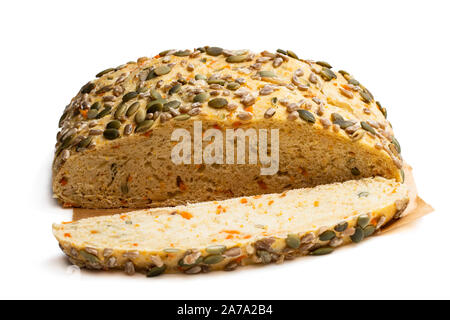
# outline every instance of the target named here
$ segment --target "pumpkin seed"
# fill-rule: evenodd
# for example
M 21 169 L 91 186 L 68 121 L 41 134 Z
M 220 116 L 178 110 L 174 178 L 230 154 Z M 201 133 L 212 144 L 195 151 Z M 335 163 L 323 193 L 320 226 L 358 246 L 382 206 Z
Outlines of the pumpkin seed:
M 127 110 L 127 106 L 123 103 L 119 105 L 116 110 L 114 114 L 114 118 L 118 119 L 122 117 L 126 112 Z
M 113 71 L 115 71 L 115 68 L 110 68 L 106 69 L 98 73 L 96 76 L 98 78 L 102 77 L 104 75 Z
M 163 105 L 159 102 L 155 103 L 149 103 L 147 106 L 147 113 L 153 113 L 153 114 L 157 112 L 161 112 L 163 108 Z
M 329 69 L 333 68 L 332 67 L 330 64 L 324 61 L 317 61 L 316 64 L 321 65 L 319 66 L 325 67 Z
M 145 132 L 149 130 L 152 126 L 154 122 L 154 120 L 145 120 L 138 124 L 138 125 L 135 130 L 136 133 L 143 132 Z
M 224 245 L 211 245 L 206 248 L 206 252 L 208 252 L 210 254 L 216 255 L 220 255 L 225 251 L 227 247 Z
M 364 231 L 364 238 L 371 236 L 375 231 L 376 230 L 375 226 L 371 225 L 367 225 L 369 226 L 365 227 L 363 231 Z
M 364 121 L 360 121 L 362 122 L 360 123 L 362 128 L 367 131 L 375 135 L 376 135 L 376 132 L 374 128 L 368 123 Z
M 225 85 L 225 80 L 221 79 L 214 78 L 210 78 L 207 80 L 208 84 L 218 84 L 222 86 Z
M 309 254 L 316 256 L 317 256 L 329 254 L 333 252 L 335 250 L 331 247 L 322 247 L 317 249 L 316 249 Z
M 181 251 L 180 249 L 172 248 L 167 248 L 163 249 L 164 252 L 169 253 L 177 253 Z
M 93 139 L 93 136 L 90 136 L 80 141 L 77 146 L 76 150 L 78 151 L 85 148 L 89 146 Z
M 209 99 L 210 96 L 208 92 L 203 92 L 198 94 L 194 97 L 193 101 L 195 102 L 202 103 Z
M 126 112 L 126 116 L 129 117 L 135 114 L 139 108 L 140 104 L 139 102 L 134 102 L 128 109 Z
M 351 236 L 350 237 L 352 241 L 352 242 L 357 243 L 361 242 L 364 238 L 364 232 L 362 228 L 361 227 L 357 227 L 356 229 L 355 227 L 355 233 Z
M 203 75 L 199 74 L 196 74 L 195 76 L 195 80 L 207 80 L 207 77 Z
M 121 126 L 121 122 L 117 120 L 113 120 L 109 122 L 106 127 L 108 129 L 119 129 Z
M 169 50 L 165 50 L 159 53 L 159 56 L 162 57 L 166 56 L 168 52 L 169 54 L 169 52 L 174 50 L 170 49 L 167 49 Z
M 155 67 L 154 73 L 158 76 L 164 75 L 169 73 L 171 70 L 171 68 L 170 67 L 166 65 L 161 65 L 163 66 L 160 66 L 156 68 Z
M 363 214 L 358 217 L 357 224 L 359 227 L 364 228 L 368 225 L 370 221 L 370 217 L 366 214 Z
M 368 197 L 369 196 L 369 192 L 362 192 L 358 193 L 358 195 L 359 198 L 365 197 Z
M 351 167 L 351 172 L 354 176 L 358 176 L 360 175 L 360 171 L 357 167 L 353 167 L 352 169 Z
M 337 232 L 342 232 L 346 230 L 348 226 L 348 222 L 344 221 L 345 222 L 342 222 L 338 224 L 334 227 L 334 230 Z
M 294 234 L 289 234 L 285 241 L 286 241 L 286 244 L 289 248 L 296 249 L 300 247 L 300 239 L 298 235 Z
M 180 114 L 182 115 L 175 116 L 173 119 L 173 120 L 178 121 L 185 121 L 189 119 L 190 119 L 191 116 L 188 114 Z
M 280 49 L 275 50 L 279 53 L 286 55 L 287 55 L 287 52 L 285 50 L 281 49 Z
M 401 180 L 402 184 L 405 180 L 405 174 L 403 169 L 401 169 L 400 171 L 402 182 Z
M 85 250 L 81 250 L 80 253 L 81 256 L 92 264 L 96 264 L 99 263 L 99 259 L 94 255 L 87 252 Z
M 336 236 L 335 232 L 331 230 L 328 230 L 324 232 L 319 235 L 319 239 L 322 241 L 328 241 L 332 239 Z
M 116 129 L 110 128 L 112 129 L 108 129 L 104 130 L 103 134 L 105 138 L 109 140 L 113 140 L 119 137 L 120 136 L 120 132 Z
M 189 56 L 191 54 L 190 50 L 180 50 L 178 51 L 177 51 L 172 55 L 180 57 Z
M 298 112 L 299 116 L 305 121 L 311 123 L 315 123 L 316 120 L 315 119 L 314 115 L 310 112 L 306 110 L 302 109 L 299 109 Z
M 102 111 L 97 114 L 96 119 L 100 119 L 107 115 L 111 113 L 111 106 L 105 106 L 105 107 Z
M 180 91 L 182 85 L 179 83 L 175 84 L 169 91 L 169 95 L 172 95 L 178 92 L 179 92 L 179 89 Z
M 290 50 L 286 50 L 286 54 L 291 57 L 298 60 L 299 59 L 297 55 L 292 51 Z
M 166 269 L 166 265 L 162 265 L 164 266 L 158 267 L 156 266 L 148 270 L 147 275 L 147 277 L 153 277 L 161 275 Z
M 349 73 L 344 70 L 339 70 L 338 72 L 342 74 L 344 76 L 349 75 Z
M 370 103 L 372 100 L 371 96 L 366 92 L 361 90 L 359 91 L 361 92 L 359 92 L 362 99 L 365 103 Z
M 270 253 L 264 250 L 257 250 L 257 255 L 260 259 L 261 258 L 263 264 L 267 264 L 271 262 L 272 261 L 272 257 Z
M 216 254 L 218 255 L 211 255 L 204 258 L 203 263 L 206 264 L 216 264 L 224 260 L 224 257 L 222 255 Z
M 218 47 L 209 47 L 207 48 L 206 49 L 206 53 L 209 55 L 213 56 L 217 56 L 221 54 L 222 54 L 223 50 L 222 48 Z
M 150 92 L 150 97 L 154 100 L 162 99 L 162 97 L 160 93 L 155 89 L 151 89 Z
M 395 137 L 393 137 L 391 142 L 394 146 L 397 152 L 400 153 L 401 153 L 401 147 L 398 141 Z
M 381 111 L 385 118 L 387 118 L 387 112 L 386 108 L 382 107 L 379 101 L 376 101 L 376 104 L 379 110 Z
M 86 84 L 80 89 L 80 92 L 83 94 L 88 94 L 95 88 L 95 84 L 91 82 L 90 82 Z
M 276 106 L 275 105 L 277 104 L 278 100 L 278 98 L 277 97 L 273 97 L 271 100 L 272 105 Z
M 228 101 L 226 99 L 222 98 L 216 98 L 214 99 L 213 99 L 208 102 L 208 106 L 215 109 L 219 109 L 223 108 L 228 105 Z
M 274 71 L 270 70 L 262 70 L 264 71 L 259 71 L 258 74 L 260 77 L 266 77 L 270 78 L 273 77 L 277 77 L 276 73 Z
M 96 110 L 100 109 L 101 105 L 102 104 L 98 101 L 93 104 L 92 105 L 90 109 L 98 109 Z
M 347 80 L 349 84 L 351 84 L 355 86 L 359 86 L 360 84 L 361 83 L 357 80 L 353 78 L 350 78 Z
M 146 81 L 148 81 L 157 77 L 157 76 L 154 70 L 150 71 L 146 79 Z
M 336 74 L 331 70 L 329 68 L 323 67 L 320 72 L 321 77 L 325 80 L 328 81 L 330 81 L 337 78 Z
M 240 85 L 239 83 L 235 82 L 231 82 L 227 84 L 226 88 L 229 90 L 235 91 L 235 90 L 239 89 Z
M 177 100 L 173 100 L 168 102 L 163 105 L 163 109 L 161 109 L 165 112 L 169 111 L 169 108 L 178 109 L 181 104 L 181 102 Z
M 129 101 L 134 98 L 138 96 L 138 93 L 136 92 L 129 92 L 123 96 L 122 101 L 124 103 Z
M 95 119 L 97 116 L 99 112 L 97 109 L 93 109 L 91 108 L 87 113 L 87 118 L 90 119 Z
M 234 55 L 226 58 L 226 62 L 231 63 L 238 63 L 243 62 L 247 59 L 247 55 Z
M 139 109 L 136 114 L 134 119 L 135 119 L 136 124 L 139 124 L 144 121 L 146 116 L 146 112 L 142 109 Z

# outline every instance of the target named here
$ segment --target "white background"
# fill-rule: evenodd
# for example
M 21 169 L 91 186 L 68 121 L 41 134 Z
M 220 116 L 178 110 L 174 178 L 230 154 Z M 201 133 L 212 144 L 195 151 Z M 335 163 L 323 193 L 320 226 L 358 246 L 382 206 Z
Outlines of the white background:
M 450 298 L 449 207 L 448 168 L 450 52 L 449 48 L 450 8 L 448 1 L 248 1 L 111 1 L 79 1 L 2 1 L 0 5 L 0 41 L 1 135 L 0 298 L 78 298 L 209 299 L 392 298 Z M 70 210 L 63 210 L 51 198 L 51 166 L 58 120 L 65 106 L 81 87 L 103 69 L 171 48 L 193 48 L 203 45 L 216 45 L 231 49 L 249 48 L 256 51 L 292 48 L 300 57 L 328 61 L 337 69 L 346 69 L 366 85 L 388 110 L 388 117 L 402 146 L 404 158 L 413 166 L 420 195 L 435 208 L 435 212 L 415 223 L 394 233 L 370 239 L 357 246 L 347 246 L 328 256 L 303 258 L 283 264 L 257 268 L 244 268 L 232 273 L 220 272 L 197 276 L 170 275 L 149 279 L 139 275 L 130 277 L 120 274 L 84 272 L 70 276 L 68 265 L 51 233 L 51 223 L 70 220 Z

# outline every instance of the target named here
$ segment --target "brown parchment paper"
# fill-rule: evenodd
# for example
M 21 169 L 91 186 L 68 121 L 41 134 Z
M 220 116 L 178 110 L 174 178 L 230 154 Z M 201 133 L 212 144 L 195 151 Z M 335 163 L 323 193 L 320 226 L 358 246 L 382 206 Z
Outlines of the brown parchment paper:
M 407 163 L 404 167 L 405 177 L 405 182 L 408 186 L 410 202 L 409 203 L 401 218 L 390 223 L 377 234 L 383 234 L 397 229 L 411 223 L 432 212 L 434 209 L 418 196 L 417 190 L 413 176 L 411 167 Z M 73 208 L 73 221 L 91 217 L 109 215 L 128 212 L 136 210 L 137 209 L 93 209 Z

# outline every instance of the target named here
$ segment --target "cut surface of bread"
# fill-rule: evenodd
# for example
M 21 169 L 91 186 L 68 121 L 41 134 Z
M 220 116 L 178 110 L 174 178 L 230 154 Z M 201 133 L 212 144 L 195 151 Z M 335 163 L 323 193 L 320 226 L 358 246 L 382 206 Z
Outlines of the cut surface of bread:
M 359 242 L 369 236 L 404 210 L 408 202 L 407 187 L 396 181 L 377 177 L 318 186 L 313 188 L 291 190 L 278 194 L 270 194 L 193 204 L 169 208 L 148 209 L 110 216 L 96 217 L 53 226 L 53 231 L 62 249 L 74 264 L 94 269 L 121 269 L 130 274 L 136 271 L 144 272 L 151 276 L 167 272 L 201 273 L 211 270 L 232 270 L 241 265 L 276 262 L 308 254 L 317 255 L 330 253 L 334 248 L 349 242 Z
M 402 181 L 400 147 L 386 118 L 386 112 L 367 89 L 345 71 L 334 72 L 327 63 L 299 59 L 286 52 L 271 53 L 266 51 L 256 54 L 246 51 L 227 51 L 205 47 L 190 52 L 176 51 L 165 52 L 153 58 L 145 58 L 100 73 L 97 79 L 85 85 L 67 107 L 61 118 L 53 167 L 53 193 L 66 206 L 90 208 L 134 208 L 161 207 L 244 196 L 282 192 L 286 190 L 368 177 L 379 176 Z M 194 137 L 193 127 L 196 120 L 202 123 L 202 136 L 209 129 L 219 130 L 225 136 L 227 129 L 256 129 L 267 129 L 270 141 L 271 130 L 279 129 L 279 167 L 277 173 L 261 176 L 261 161 L 252 164 L 247 158 L 244 164 L 209 164 L 205 163 L 177 164 L 172 162 L 171 153 L 176 143 L 170 140 L 175 129 L 185 129 Z M 209 142 L 204 140 L 202 147 L 204 151 Z M 270 143 L 268 149 L 275 152 Z

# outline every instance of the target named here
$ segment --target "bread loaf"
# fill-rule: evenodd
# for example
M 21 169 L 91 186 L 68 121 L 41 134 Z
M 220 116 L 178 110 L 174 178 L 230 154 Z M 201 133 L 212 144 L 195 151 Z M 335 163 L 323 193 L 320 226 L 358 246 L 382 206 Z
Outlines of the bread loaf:
M 186 203 L 281 192 L 286 190 L 376 176 L 381 176 L 389 179 L 402 180 L 400 147 L 386 118 L 386 110 L 374 98 L 367 88 L 345 71 L 333 71 L 328 63 L 299 59 L 292 51 L 264 52 L 256 54 L 246 50 L 230 51 L 215 47 L 204 47 L 189 51 L 168 50 L 150 58 L 145 58 L 99 72 L 96 79 L 85 84 L 66 108 L 60 120 L 53 169 L 53 194 L 66 206 L 93 208 L 137 208 L 181 205 Z M 175 164 L 171 159 L 174 143 L 171 139 L 174 129 L 183 128 L 193 135 L 195 121 L 201 121 L 203 135 L 211 127 L 224 133 L 229 129 L 279 129 L 279 168 L 274 174 L 261 175 L 262 162 L 254 163 L 229 164 L 205 163 Z
M 277 262 L 303 255 L 318 255 L 330 253 L 334 248 L 350 242 L 359 242 L 374 233 L 393 218 L 398 218 L 408 203 L 407 187 L 397 181 L 376 177 L 318 186 L 314 188 L 292 190 L 279 194 L 271 194 L 194 204 L 169 208 L 148 209 L 119 215 L 89 218 L 53 226 L 53 232 L 62 249 L 73 263 L 81 267 L 108 270 L 124 270 L 129 274 L 139 271 L 154 276 L 166 272 L 182 272 L 191 274 L 214 270 L 232 270 L 241 265 Z

